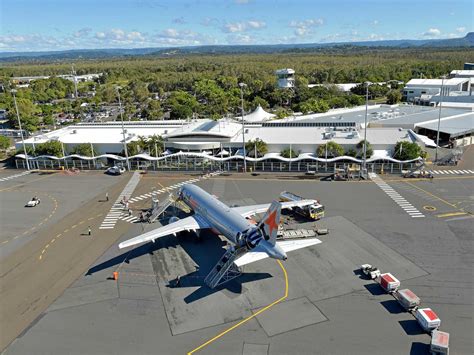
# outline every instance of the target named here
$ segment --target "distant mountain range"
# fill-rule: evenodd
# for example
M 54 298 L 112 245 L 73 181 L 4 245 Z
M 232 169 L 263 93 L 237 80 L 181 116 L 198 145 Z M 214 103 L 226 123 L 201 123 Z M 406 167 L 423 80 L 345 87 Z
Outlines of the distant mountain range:
M 287 44 L 269 45 L 218 45 L 190 46 L 162 48 L 105 49 L 86 49 L 55 51 L 29 52 L 0 52 L 0 62 L 28 61 L 76 59 L 92 59 L 116 57 L 141 56 L 149 55 L 162 56 L 168 56 L 194 54 L 268 53 L 305 52 L 328 50 L 344 50 L 359 49 L 364 47 L 373 48 L 423 48 L 427 47 L 436 48 L 459 48 L 474 47 L 474 32 L 470 32 L 463 38 L 415 40 L 388 40 L 370 41 L 326 43 Z

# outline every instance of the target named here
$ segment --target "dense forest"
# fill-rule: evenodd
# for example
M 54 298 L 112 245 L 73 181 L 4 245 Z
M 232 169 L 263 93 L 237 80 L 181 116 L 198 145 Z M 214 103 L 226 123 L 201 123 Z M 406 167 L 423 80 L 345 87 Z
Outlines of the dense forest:
M 185 118 L 193 116 L 218 118 L 228 114 L 237 114 L 240 110 L 240 94 L 239 81 L 247 84 L 243 92 L 245 110 L 250 110 L 259 105 L 276 113 L 279 118 L 294 112 L 324 112 L 332 108 L 353 106 L 363 103 L 363 87 L 355 87 L 352 93 L 343 93 L 330 84 L 341 83 L 358 83 L 366 81 L 377 83 L 393 80 L 405 82 L 415 77 L 433 78 L 462 67 L 464 62 L 474 61 L 474 54 L 468 49 L 376 49 L 364 48 L 347 51 L 319 51 L 312 53 L 244 54 L 228 55 L 193 55 L 166 57 L 143 56 L 139 57 L 56 62 L 24 62 L 3 64 L 0 68 L 0 78 L 3 90 L 0 96 L 0 108 L 6 108 L 11 119 L 13 115 L 13 103 L 10 91 L 14 86 L 11 77 L 18 76 L 51 75 L 50 79 L 33 81 L 29 88 L 18 89 L 16 94 L 21 116 L 27 129 L 34 131 L 40 126 L 51 124 L 55 114 L 66 112 L 73 114 L 77 121 L 87 111 L 98 109 L 102 104 L 117 103 L 117 87 L 118 85 L 128 119 L 161 119 L 166 112 L 169 118 Z M 72 63 L 78 75 L 90 73 L 103 73 L 102 77 L 92 82 L 78 83 L 78 99 L 73 99 L 74 84 L 70 81 L 52 76 L 71 73 Z M 382 98 L 397 102 L 400 98 L 400 84 L 370 86 L 370 99 Z M 274 71 L 280 68 L 293 68 L 296 72 L 296 88 L 292 90 L 277 89 Z M 322 87 L 309 88 L 307 84 L 328 84 Z

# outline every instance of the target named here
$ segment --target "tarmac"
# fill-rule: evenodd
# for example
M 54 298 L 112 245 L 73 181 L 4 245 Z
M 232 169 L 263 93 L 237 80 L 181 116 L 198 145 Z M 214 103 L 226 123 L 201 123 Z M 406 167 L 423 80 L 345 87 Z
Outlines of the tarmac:
M 325 182 L 288 177 L 284 179 L 268 176 L 235 175 L 215 177 L 195 183 L 230 205 L 239 205 L 269 202 L 285 190 L 320 200 L 326 206 L 326 218 L 316 223 L 297 218 L 291 223 L 305 228 L 329 228 L 329 234 L 320 237 L 322 244 L 290 253 L 284 264 L 269 259 L 245 266 L 243 275 L 218 289 L 212 291 L 203 284 L 203 279 L 225 250 L 225 240 L 207 231 L 199 242 L 192 233 L 167 237 L 132 249 L 118 250 L 117 243 L 159 226 L 158 222 L 152 225 L 119 221 L 113 230 L 98 230 L 102 218 L 92 219 L 93 238 L 79 235 L 79 221 L 108 213 L 112 203 L 99 202 L 107 190 L 114 202 L 132 175 L 127 174 L 117 179 L 96 174 L 84 174 L 77 180 L 56 174 L 40 180 L 33 174 L 4 182 L 0 189 L 0 194 L 8 193 L 10 202 L 25 203 L 26 190 L 36 189 L 59 200 L 57 210 L 46 224 L 37 227 L 29 241 L 15 247 L 0 259 L 1 281 L 1 344 L 5 354 L 170 354 L 195 353 L 218 354 L 428 354 L 430 337 L 421 330 L 411 314 L 404 312 L 393 299 L 372 281 L 366 279 L 357 271 L 360 264 L 369 263 L 400 278 L 403 288 L 410 288 L 421 298 L 423 306 L 431 307 L 442 319 L 441 329 L 451 334 L 451 354 L 473 354 L 472 244 L 474 187 L 473 176 L 455 176 L 425 181 L 416 179 L 404 180 L 391 176 L 381 176 L 391 187 L 424 214 L 425 218 L 412 218 L 374 182 Z M 178 174 L 150 173 L 143 176 L 132 197 L 188 180 L 193 176 Z M 51 213 L 54 204 L 50 201 L 44 204 L 44 211 L 32 209 L 36 219 L 21 227 L 22 218 L 8 211 L 7 219 L 15 218 L 3 232 L 6 237 L 21 232 Z M 61 199 L 65 191 L 55 194 L 55 186 L 65 186 L 84 199 Z M 131 204 L 134 214 L 150 205 L 149 198 Z M 65 234 L 51 245 L 51 238 L 60 233 Z M 111 279 L 114 271 L 118 272 L 118 280 Z

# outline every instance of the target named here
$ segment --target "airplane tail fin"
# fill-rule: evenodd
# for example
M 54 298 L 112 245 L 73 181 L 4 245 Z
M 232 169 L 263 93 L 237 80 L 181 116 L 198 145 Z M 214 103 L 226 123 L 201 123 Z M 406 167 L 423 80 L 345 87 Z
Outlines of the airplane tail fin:
M 270 206 L 263 218 L 260 222 L 258 226 L 262 233 L 264 238 L 272 245 L 275 245 L 279 226 L 280 222 L 281 212 L 281 203 L 277 202 L 278 201 L 273 201 Z

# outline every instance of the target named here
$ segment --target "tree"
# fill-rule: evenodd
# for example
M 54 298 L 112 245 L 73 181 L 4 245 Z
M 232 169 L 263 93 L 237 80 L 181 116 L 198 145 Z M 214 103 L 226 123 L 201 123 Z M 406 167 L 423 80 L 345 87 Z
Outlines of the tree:
M 167 100 L 167 104 L 171 110 L 170 115 L 171 119 L 186 119 L 192 117 L 193 113 L 198 110 L 199 104 L 194 96 L 186 92 L 182 91 L 174 91 Z
M 29 145 L 25 145 L 27 154 L 29 156 L 34 156 L 36 155 L 36 151 L 34 150 L 33 146 Z M 16 154 L 22 154 L 24 153 L 23 146 L 20 146 L 22 147 L 16 150 Z
M 356 157 L 363 158 L 363 154 L 364 140 L 362 140 L 356 145 L 357 151 L 358 149 Z M 366 146 L 366 158 L 370 158 L 373 154 L 373 149 L 370 143 L 370 142 L 367 141 Z
M 398 141 L 394 149 L 394 153 L 393 157 L 396 159 L 404 161 L 405 160 L 410 160 L 415 159 L 423 155 L 423 152 L 421 148 L 417 143 L 413 142 L 403 141 Z
M 6 151 L 11 145 L 11 143 L 10 138 L 4 136 L 0 136 L 0 150 Z
M 298 157 L 299 153 L 292 149 L 288 148 L 286 148 L 280 152 L 280 155 L 285 158 L 294 158 Z
M 327 102 L 323 100 L 313 98 L 299 104 L 299 110 L 305 114 L 308 113 L 313 112 L 318 113 L 327 112 L 330 108 Z
M 289 110 L 284 108 L 278 108 L 275 112 L 276 118 L 278 119 L 282 119 L 287 117 L 291 115 L 293 113 Z
M 91 157 L 94 155 L 92 149 L 91 144 L 87 143 L 82 143 L 84 144 L 79 144 L 73 147 L 73 148 L 70 152 L 70 154 L 76 154 L 78 155 Z
M 247 155 L 253 157 L 257 156 L 258 157 L 264 156 L 268 151 L 268 148 L 267 143 L 258 138 L 254 139 L 256 140 L 249 140 L 246 144 L 245 146 Z
M 357 155 L 357 151 L 353 148 L 351 148 L 347 150 L 344 155 L 352 157 L 356 157 Z
M 158 135 L 154 134 L 156 135 L 149 136 L 147 141 L 148 149 L 150 155 L 158 156 L 163 153 L 164 147 L 164 142 L 162 137 Z
M 62 149 L 62 143 L 59 141 L 51 141 L 47 142 L 36 145 L 36 154 L 39 155 L 49 155 L 58 157 L 62 157 L 63 156 Z
M 255 96 L 251 103 L 251 107 L 253 110 L 260 106 L 265 109 L 269 107 L 269 103 L 264 99 L 258 96 Z
M 144 102 L 149 96 L 149 91 L 147 85 L 143 82 L 136 79 L 134 79 L 127 85 L 128 92 L 132 97 L 132 101 L 135 102 Z
M 131 156 L 132 156 L 136 155 L 140 153 L 140 145 L 139 141 L 134 141 L 127 143 L 127 150 L 129 158 Z M 122 151 L 122 155 L 125 155 L 124 151 Z
M 327 157 L 334 157 L 341 156 L 344 154 L 344 150 L 342 146 L 336 143 L 336 142 L 331 141 L 327 143 L 319 146 L 318 145 L 317 151 L 317 153 L 316 151 L 318 157 L 325 158 L 326 156 L 326 151 L 327 153 Z
M 50 126 L 54 125 L 54 120 L 52 115 L 48 115 L 43 117 L 43 124 L 46 125 Z
M 395 104 L 401 101 L 402 97 L 402 95 L 400 91 L 398 90 L 390 90 L 387 94 L 387 104 Z
M 40 122 L 39 118 L 36 114 L 38 110 L 37 106 L 33 104 L 33 103 L 30 99 L 22 97 L 17 97 L 17 101 L 18 109 L 22 126 L 22 129 L 27 130 L 25 131 L 33 132 L 37 130 Z M 14 105 L 8 112 L 7 116 L 9 120 L 9 124 L 13 127 L 19 129 L 17 114 Z
M 142 110 L 141 114 L 142 118 L 144 118 L 148 120 L 155 120 L 162 116 L 163 114 L 163 110 L 162 112 L 160 101 L 156 100 L 149 100 L 147 106 Z

